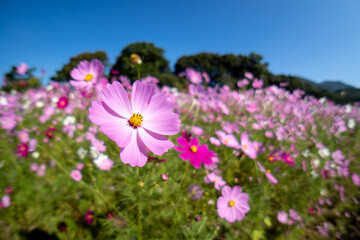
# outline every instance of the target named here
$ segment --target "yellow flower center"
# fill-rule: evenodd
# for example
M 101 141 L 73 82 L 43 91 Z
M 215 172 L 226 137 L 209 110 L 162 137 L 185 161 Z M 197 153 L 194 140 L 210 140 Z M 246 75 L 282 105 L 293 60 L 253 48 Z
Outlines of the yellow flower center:
M 197 151 L 197 147 L 195 146 L 191 146 L 190 150 L 194 153 L 198 152 Z
M 269 170 L 265 170 L 268 172 L 266 173 L 271 173 L 271 171 Z
M 225 143 L 228 144 L 229 142 L 228 138 L 227 140 L 226 138 Z
M 93 79 L 93 75 L 92 74 L 88 74 L 86 75 L 84 80 L 87 81 L 91 81 Z
M 137 113 L 138 114 L 133 113 L 132 117 L 129 119 L 129 123 L 132 127 L 136 128 L 140 126 L 143 120 L 143 116 L 141 114 Z
M 230 200 L 228 204 L 229 206 L 230 207 L 236 206 L 235 205 L 235 201 L 231 200 L 231 202 Z
M 269 160 L 272 161 L 275 159 L 273 157 L 269 157 Z
M 243 145 L 243 148 L 246 149 L 247 149 L 247 145 Z

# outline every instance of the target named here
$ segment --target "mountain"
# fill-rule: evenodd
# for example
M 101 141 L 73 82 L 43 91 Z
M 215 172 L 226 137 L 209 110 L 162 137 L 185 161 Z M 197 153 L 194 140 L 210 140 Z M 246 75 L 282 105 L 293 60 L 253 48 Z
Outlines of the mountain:
M 343 82 L 339 81 L 332 81 L 326 80 L 328 81 L 323 81 L 323 82 L 319 84 L 319 86 L 332 92 L 336 92 L 350 89 L 354 89 L 356 88 L 350 85 L 344 84 Z

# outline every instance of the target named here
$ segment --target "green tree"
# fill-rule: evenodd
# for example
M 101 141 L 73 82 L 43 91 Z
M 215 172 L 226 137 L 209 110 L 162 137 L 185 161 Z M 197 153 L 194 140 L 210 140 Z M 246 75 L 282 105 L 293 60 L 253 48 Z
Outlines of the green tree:
M 129 79 L 133 81 L 137 79 L 137 66 L 131 62 L 130 58 L 131 54 L 135 54 L 139 55 L 142 61 L 140 65 L 140 69 L 141 77 L 145 77 L 149 75 L 157 77 L 161 80 L 161 75 L 164 73 L 170 73 L 169 62 L 165 59 L 164 54 L 164 50 L 155 46 L 153 43 L 140 42 L 138 43 L 134 43 L 127 46 L 123 49 L 120 56 L 118 56 L 116 62 L 113 66 L 110 72 L 110 75 L 126 75 Z
M 90 61 L 93 59 L 96 59 L 100 60 L 106 67 L 108 64 L 108 58 L 106 52 L 102 51 L 97 51 L 92 53 L 90 52 L 86 52 L 78 55 L 74 57 L 71 57 L 69 63 L 65 64 L 60 70 L 56 71 L 56 75 L 52 77 L 51 76 L 51 80 L 56 81 L 69 81 L 71 78 L 70 74 L 71 70 L 77 66 L 81 61 L 85 60 Z
M 36 88 L 41 86 L 39 79 L 32 75 L 34 70 L 35 72 L 35 68 L 30 68 L 23 74 L 18 74 L 17 71 L 17 66 L 12 66 L 10 72 L 6 73 L 3 82 L 2 90 L 7 91 L 7 92 L 13 89 L 19 91 L 24 91 L 30 88 Z

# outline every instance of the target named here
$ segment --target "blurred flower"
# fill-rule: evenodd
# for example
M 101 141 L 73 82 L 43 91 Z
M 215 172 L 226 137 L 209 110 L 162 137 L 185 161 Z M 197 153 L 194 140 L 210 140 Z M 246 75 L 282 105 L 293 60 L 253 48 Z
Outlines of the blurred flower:
M 77 67 L 72 70 L 70 74 L 71 76 L 74 80 L 70 80 L 70 84 L 76 88 L 79 89 L 86 89 L 88 90 L 92 88 L 96 83 L 103 73 L 104 71 L 104 67 L 101 61 L 97 60 L 98 59 L 93 59 L 89 64 L 89 62 L 85 60 L 80 62 Z
M 25 63 L 20 63 L 20 64 L 16 69 L 17 74 L 22 75 L 24 75 L 28 70 L 28 65 Z
M 232 188 L 228 186 L 224 186 L 222 190 L 222 196 L 217 200 L 218 213 L 221 218 L 225 218 L 228 222 L 233 222 L 242 220 L 247 212 L 249 212 L 250 208 L 248 204 L 248 198 L 249 200 L 248 194 L 244 193 L 242 193 L 242 188 L 238 186 L 235 186 L 232 190 Z
M 283 224 L 287 224 L 288 218 L 288 216 L 286 212 L 282 211 L 278 211 L 277 218 L 279 221 L 280 222 Z
M 261 164 L 258 160 L 257 162 L 257 166 L 258 165 L 261 172 L 265 173 L 266 176 L 268 180 L 272 183 L 277 184 L 278 182 L 278 180 L 272 175 L 270 170 L 266 170 Z
M 107 155 L 100 153 L 94 160 L 94 164 L 100 169 L 104 171 L 110 171 L 114 163 Z
M 262 81 L 264 80 L 260 80 L 255 78 L 253 82 L 253 88 L 259 89 L 262 88 L 264 82 Z
M 161 174 L 161 179 L 166 182 L 167 180 L 168 182 L 168 178 L 167 174 Z
M 94 219 L 94 215 L 92 211 L 90 210 L 88 210 L 85 215 L 85 219 L 88 226 L 91 226 L 93 223 Z
M 80 181 L 82 179 L 82 175 L 80 171 L 76 169 L 76 170 L 71 171 L 70 175 L 73 180 L 76 181 Z
M 20 157 L 25 157 L 23 158 L 27 157 L 28 153 L 29 153 L 28 149 L 28 145 L 27 143 L 23 143 L 23 144 L 17 146 L 18 149 L 17 154 Z
M 256 149 L 255 148 L 253 142 L 250 142 L 249 139 L 248 135 L 246 133 L 242 133 L 241 136 L 241 143 L 240 147 L 244 153 L 250 157 L 251 159 L 255 159 L 257 155 Z
M 139 55 L 135 53 L 134 53 L 130 55 L 130 59 L 131 63 L 135 64 L 139 64 L 138 65 L 142 63 L 142 61 Z
M 10 196 L 6 195 L 5 194 L 2 198 L 0 203 L 1 203 L 0 209 L 1 208 L 6 208 L 10 206 L 11 205 L 11 201 Z
M 221 179 L 223 178 L 217 175 L 214 172 L 209 174 L 204 178 L 206 179 L 204 179 L 206 183 L 214 183 L 215 185 L 215 189 L 220 190 L 221 187 L 227 184 L 226 183 L 223 179 Z
M 201 199 L 203 195 L 203 191 L 202 191 L 200 186 L 198 185 L 192 185 L 188 188 L 187 192 L 190 196 L 190 199 L 195 200 L 199 200 Z
M 61 96 L 63 97 L 60 97 L 57 103 L 57 107 L 61 109 L 63 109 L 67 107 L 68 105 L 69 99 L 65 96 Z
M 353 183 L 357 186 L 360 186 L 360 178 L 358 174 L 352 174 L 352 177 L 351 175 Z

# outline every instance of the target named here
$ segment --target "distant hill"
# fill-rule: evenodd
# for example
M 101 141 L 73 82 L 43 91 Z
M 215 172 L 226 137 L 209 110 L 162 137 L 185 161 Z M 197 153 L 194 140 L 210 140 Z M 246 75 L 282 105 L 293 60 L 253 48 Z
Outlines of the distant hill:
M 352 89 L 356 89 L 356 88 L 350 85 L 344 83 L 340 81 L 332 81 L 326 80 L 328 81 L 323 81 L 322 83 L 318 84 L 319 86 L 332 92 L 336 92 L 346 90 Z

